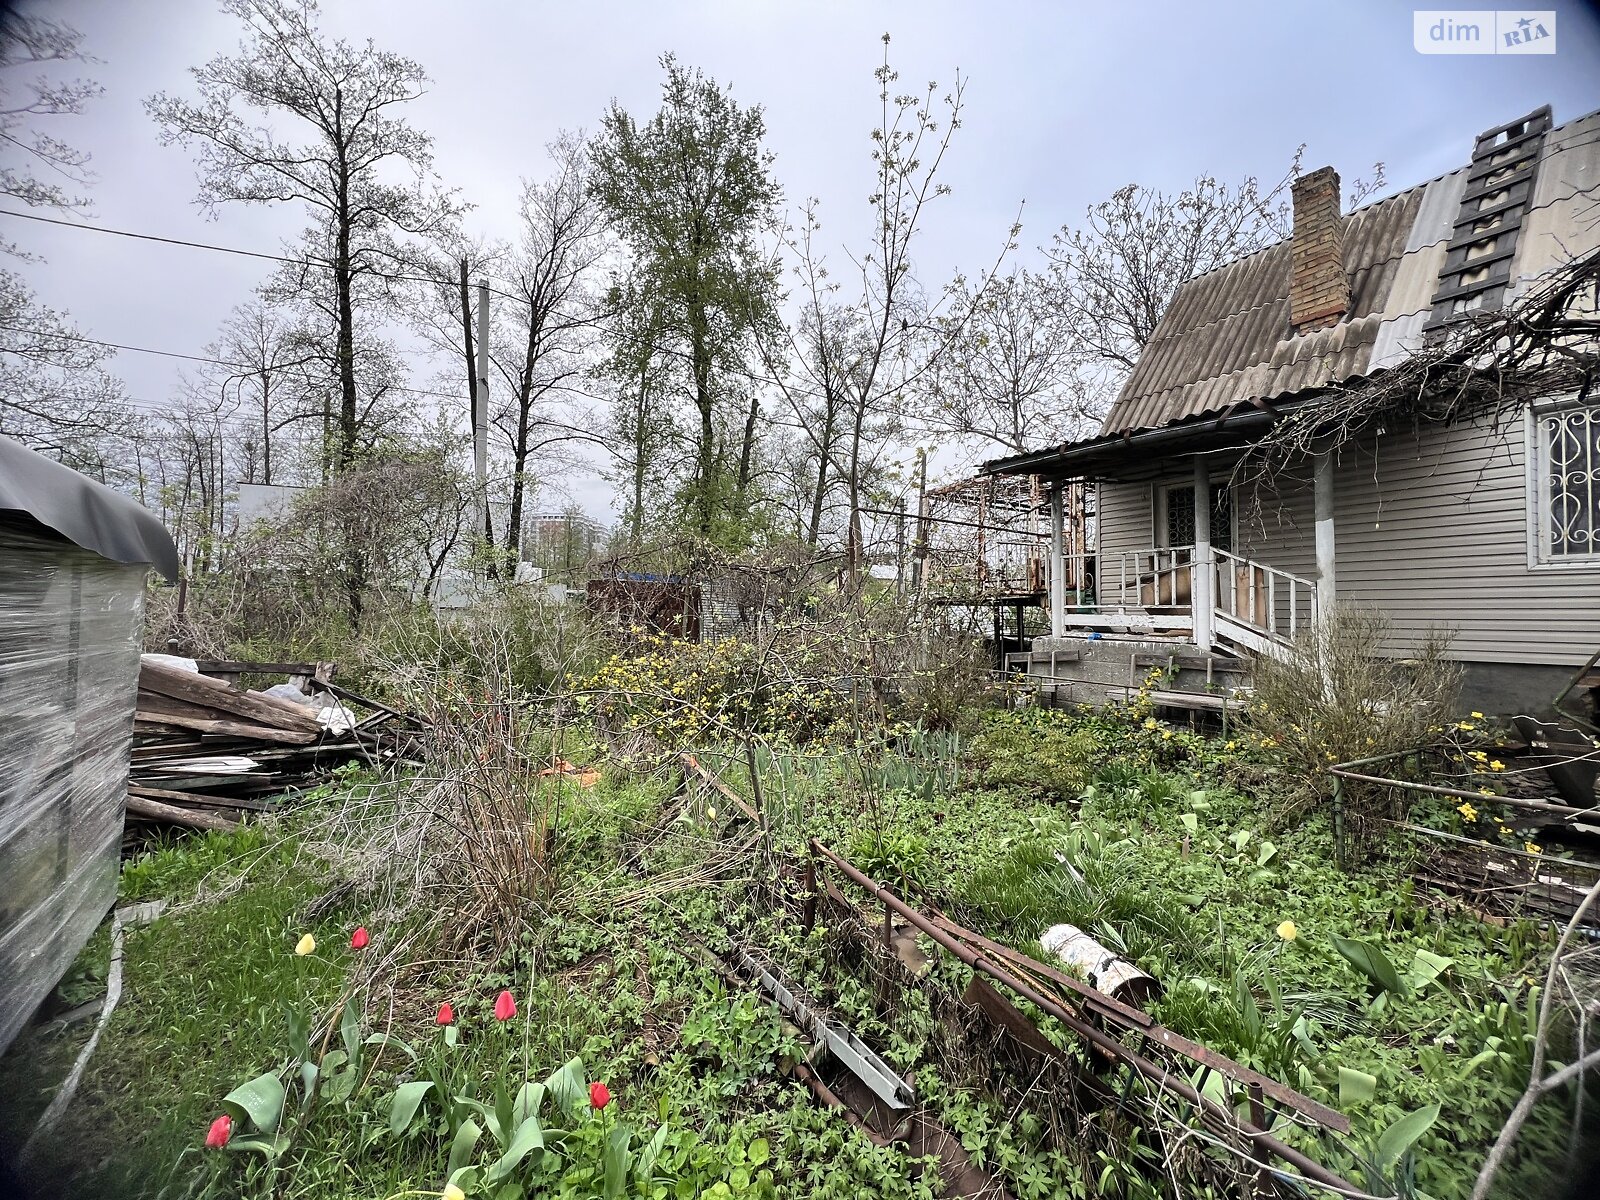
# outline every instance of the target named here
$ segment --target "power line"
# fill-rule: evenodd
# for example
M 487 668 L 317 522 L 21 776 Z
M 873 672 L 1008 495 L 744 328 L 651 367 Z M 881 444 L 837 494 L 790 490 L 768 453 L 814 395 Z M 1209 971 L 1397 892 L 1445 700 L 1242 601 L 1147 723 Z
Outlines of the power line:
M 293 259 L 285 256 L 176 238 L 111 228 L 7 209 L 0 209 L 0 215 L 8 216 L 67 228 L 84 230 L 133 239 L 178 246 L 201 249 L 272 261 L 305 265 L 317 265 L 308 260 Z
M 114 349 L 232 368 L 258 374 L 275 368 L 260 368 L 207 356 L 189 354 L 97 339 L 80 334 L 46 330 L 31 329 L 8 325 L 0 325 L 0 330 L 31 336 L 56 338 Z M 464 398 L 455 393 L 386 384 L 383 390 L 448 399 L 459 400 Z
M 291 257 L 234 247 L 88 224 L 1 208 L 0 216 L 9 216 L 74 229 L 162 244 L 229 254 L 305 267 L 334 270 L 334 264 L 323 260 Z M 826 399 L 823 394 L 812 389 L 788 386 L 774 376 L 759 375 L 744 368 L 728 365 L 726 370 L 751 382 L 771 386 L 789 394 L 811 399 Z M 691 356 L 686 352 L 634 334 L 618 331 L 622 339 L 644 349 L 686 360 Z M 450 281 L 438 277 L 386 273 L 366 268 L 361 273 L 390 282 L 410 282 L 450 287 Z M 242 368 L 242 364 L 229 363 L 173 353 L 105 343 L 95 343 L 117 348 Z M 917 426 L 924 432 L 949 433 L 947 428 L 907 414 L 891 412 L 887 414 Z M 489 286 L 489 294 L 532 308 L 532 302 L 527 297 Z M 466 399 L 451 393 L 395 387 L 391 390 L 451 399 Z M 781 422 L 768 416 L 769 423 L 805 430 L 804 425 Z M 505 287 L 515 286 L 506 281 L 486 276 Z M 885 416 L 885 409 L 874 407 L 868 411 Z

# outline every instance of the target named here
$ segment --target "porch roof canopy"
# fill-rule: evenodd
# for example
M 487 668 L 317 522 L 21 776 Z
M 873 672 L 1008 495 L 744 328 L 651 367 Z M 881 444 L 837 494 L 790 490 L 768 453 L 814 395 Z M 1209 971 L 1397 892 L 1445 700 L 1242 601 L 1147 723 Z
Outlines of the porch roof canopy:
M 1481 260 L 1507 306 L 1571 258 L 1573 246 L 1592 244 L 1596 182 L 1600 177 L 1600 113 L 1592 113 L 1542 135 L 1525 192 L 1498 199 L 1487 163 L 1476 162 L 1340 217 L 1340 256 L 1349 287 L 1349 304 L 1334 323 L 1296 333 L 1291 325 L 1292 240 L 1288 238 L 1193 278 L 1179 288 L 1094 438 L 985 463 L 983 473 L 1133 479 L 1155 474 L 1161 457 L 1242 449 L 1266 431 L 1277 418 L 1341 385 L 1366 379 L 1407 361 L 1427 344 L 1427 330 L 1438 323 L 1441 299 L 1450 299 L 1447 276 L 1462 268 L 1480 204 L 1492 202 L 1514 214 L 1503 245 Z M 1503 144 L 1512 149 L 1532 133 Z
M 1225 411 L 1190 416 L 1161 427 L 1102 434 L 1096 437 L 986 462 L 981 471 L 994 475 L 1038 475 L 1049 482 L 1077 479 L 1141 480 L 1161 476 L 1172 457 L 1241 451 L 1249 446 L 1279 418 L 1317 399 L 1313 393 L 1273 407 L 1242 402 Z

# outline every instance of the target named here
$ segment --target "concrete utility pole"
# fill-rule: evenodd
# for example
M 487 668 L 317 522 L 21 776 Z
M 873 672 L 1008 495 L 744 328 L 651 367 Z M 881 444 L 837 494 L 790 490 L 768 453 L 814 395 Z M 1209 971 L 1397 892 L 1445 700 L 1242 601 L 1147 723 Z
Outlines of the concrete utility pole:
M 478 499 L 480 520 L 479 526 L 491 551 L 495 544 L 486 488 L 489 383 L 488 376 L 489 350 L 489 294 L 487 282 L 480 279 L 478 286 L 477 339 L 477 365 L 473 391 L 475 493 Z
M 911 582 L 915 601 L 920 605 L 925 597 L 926 587 L 926 562 L 928 547 L 928 507 L 926 481 L 926 450 L 919 449 L 917 453 L 918 461 L 918 504 L 916 530 L 913 546 L 912 578 Z

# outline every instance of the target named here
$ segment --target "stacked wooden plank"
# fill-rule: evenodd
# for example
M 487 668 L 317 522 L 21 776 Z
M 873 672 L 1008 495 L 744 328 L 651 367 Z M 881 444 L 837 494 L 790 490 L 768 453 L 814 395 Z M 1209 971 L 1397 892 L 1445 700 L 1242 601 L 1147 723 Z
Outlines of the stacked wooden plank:
M 229 682 L 146 656 L 141 665 L 130 767 L 127 812 L 135 833 L 144 822 L 216 830 L 234 825 L 245 812 L 271 810 L 285 795 L 319 782 L 334 768 L 351 760 L 393 761 L 402 748 L 398 740 L 419 724 L 401 713 L 337 689 L 341 707 L 330 729 L 319 717 L 317 707 L 243 689 Z M 372 712 L 355 720 L 357 705 Z

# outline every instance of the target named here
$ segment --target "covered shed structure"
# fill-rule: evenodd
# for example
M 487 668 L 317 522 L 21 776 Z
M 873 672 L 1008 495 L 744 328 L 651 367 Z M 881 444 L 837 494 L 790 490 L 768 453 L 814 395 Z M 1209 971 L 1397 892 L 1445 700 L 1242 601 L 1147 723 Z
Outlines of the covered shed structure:
M 142 640 L 146 575 L 151 566 L 173 581 L 180 570 L 172 538 L 155 517 L 130 499 L 10 439 L 0 437 L 0 882 L 0 1050 L 10 1043 L 72 962 L 115 900 Z

